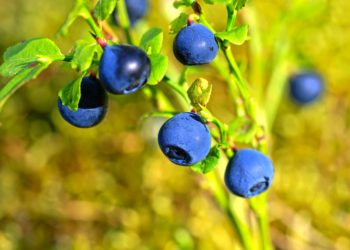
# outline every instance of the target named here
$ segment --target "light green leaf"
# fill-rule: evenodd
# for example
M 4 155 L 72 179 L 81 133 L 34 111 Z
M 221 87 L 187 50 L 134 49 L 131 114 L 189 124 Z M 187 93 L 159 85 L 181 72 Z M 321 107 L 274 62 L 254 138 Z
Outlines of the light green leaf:
M 87 0 L 76 0 L 75 6 L 69 14 L 64 23 L 56 34 L 56 36 L 62 36 L 67 35 L 69 27 L 73 24 L 78 17 L 82 17 L 86 19 L 90 14 L 87 4 Z
M 229 136 L 237 143 L 249 144 L 250 142 L 254 140 L 255 135 L 258 128 L 256 124 L 255 124 L 249 119 L 245 117 L 239 117 L 235 119 L 229 124 L 228 132 Z
M 94 42 L 92 43 L 89 42 L 84 40 L 80 40 L 76 42 L 76 43 L 73 55 L 73 58 L 71 62 L 72 68 L 81 71 L 85 71 L 89 69 L 91 65 L 94 58 L 95 52 L 96 52 L 98 48 L 98 44 Z
M 141 40 L 140 45 L 147 53 L 152 54 L 159 54 L 161 50 L 163 42 L 163 31 L 159 28 L 153 28 L 149 30 L 142 36 Z
M 173 5 L 175 8 L 186 7 L 191 6 L 194 2 L 194 0 L 176 0 L 173 4 Z
M 78 105 L 81 97 L 81 84 L 82 80 L 86 73 L 85 71 L 83 74 L 82 74 L 76 79 L 67 85 L 62 89 L 60 90 L 59 95 L 60 98 L 64 106 L 68 106 L 72 111 L 76 111 L 78 109 Z
M 174 34 L 178 33 L 181 29 L 187 25 L 187 20 L 189 15 L 185 13 L 181 13 L 179 16 L 170 23 L 170 34 Z
M 2 108 L 8 99 L 14 92 L 28 81 L 32 79 L 35 79 L 43 70 L 49 66 L 49 63 L 40 63 L 33 67 L 29 67 L 21 71 L 10 80 L 0 91 L 0 109 Z
M 192 166 L 191 167 L 192 170 L 196 172 L 205 174 L 213 170 L 217 165 L 221 156 L 220 149 L 219 151 L 219 146 L 218 144 L 211 148 L 211 149 L 209 153 L 206 158 L 202 161 Z
M 240 25 L 242 26 L 234 27 L 231 31 L 223 32 L 219 32 L 215 34 L 215 36 L 223 40 L 227 40 L 232 43 L 236 45 L 242 45 L 245 41 L 249 39 L 248 34 L 248 25 Z
M 164 55 L 158 54 L 156 55 L 150 55 L 149 57 L 151 61 L 151 74 L 147 84 L 151 85 L 155 85 L 159 83 L 164 77 L 166 73 L 168 66 L 168 57 Z
M 95 16 L 99 21 L 104 20 L 108 18 L 112 13 L 116 7 L 117 1 L 119 0 L 99 0 L 96 5 L 94 10 Z
M 53 41 L 49 39 L 45 38 L 34 38 L 36 39 L 31 39 L 8 48 L 4 54 L 4 61 L 0 68 L 0 74 L 6 77 L 11 77 L 28 68 L 33 68 L 40 64 L 49 64 L 54 61 L 63 60 L 65 57 L 60 51 Z
M 233 0 L 205 0 L 203 1 L 209 4 L 228 4 L 232 3 Z

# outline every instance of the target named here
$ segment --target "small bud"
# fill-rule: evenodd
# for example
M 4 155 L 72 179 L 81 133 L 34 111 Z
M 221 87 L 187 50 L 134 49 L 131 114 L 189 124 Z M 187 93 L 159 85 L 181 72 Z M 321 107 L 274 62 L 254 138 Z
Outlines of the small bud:
M 207 79 L 201 78 L 196 79 L 194 82 L 188 90 L 187 92 L 189 97 L 191 101 L 191 105 L 196 109 L 199 111 L 202 110 L 202 107 L 205 107 L 208 103 L 209 102 L 212 90 L 212 85 L 208 83 Z

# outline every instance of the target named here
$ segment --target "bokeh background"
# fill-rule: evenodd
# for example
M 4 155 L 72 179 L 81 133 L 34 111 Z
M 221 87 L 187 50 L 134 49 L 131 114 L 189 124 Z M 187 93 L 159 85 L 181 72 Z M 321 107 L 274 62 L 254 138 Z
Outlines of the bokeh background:
M 110 97 L 109 113 L 103 123 L 93 129 L 77 129 L 64 122 L 56 108 L 58 90 L 76 77 L 76 73 L 63 64 L 54 64 L 39 77 L 22 88 L 9 100 L 0 115 L 0 250 L 21 249 L 132 249 L 239 249 L 237 238 L 226 216 L 216 205 L 207 187 L 206 178 L 186 168 L 177 167 L 166 160 L 157 147 L 155 136 L 164 119 L 159 118 L 151 119 L 140 125 L 139 119 L 144 113 L 155 109 L 141 92 L 126 96 Z M 306 107 L 300 107 L 291 102 L 286 92 L 281 100 L 269 140 L 270 152 L 276 168 L 276 178 L 269 194 L 269 210 L 272 239 L 276 249 L 350 249 L 350 118 L 350 49 L 349 17 L 350 2 L 346 0 L 275 0 L 267 1 L 251 0 L 238 19 L 252 24 L 251 39 L 244 46 L 234 47 L 235 55 L 252 82 L 252 93 L 260 95 L 271 77 L 277 41 L 288 48 L 288 56 L 282 58 L 288 72 L 311 67 L 321 73 L 326 81 L 326 90 L 321 100 Z M 56 33 L 73 4 L 73 0 L 50 1 L 46 0 L 0 0 L 0 55 L 8 47 L 23 40 L 35 37 L 49 37 L 57 42 L 63 52 L 67 53 L 76 39 L 89 37 L 87 24 L 80 20 L 73 26 L 69 37 L 55 38 Z M 179 12 L 173 9 L 169 0 L 153 0 L 145 21 L 136 26 L 134 35 L 138 36 L 151 26 L 163 27 L 166 34 L 164 51 L 169 55 L 173 67 L 169 70 L 175 75 L 181 68 L 171 53 L 172 36 L 168 34 L 168 24 Z M 204 76 L 214 83 L 214 93 L 209 107 L 220 118 L 228 122 L 233 116 L 234 108 L 229 99 L 225 84 L 210 66 L 192 71 L 191 77 Z M 254 30 L 260 30 L 261 47 L 257 47 L 261 62 L 260 75 L 248 75 L 252 70 L 249 43 L 254 42 Z M 224 8 L 210 9 L 209 21 L 219 30 L 225 26 Z M 261 98 L 262 105 L 268 106 L 269 99 Z M 224 158 L 218 167 L 224 170 L 226 162 Z M 1 86 L 8 80 L 0 78 Z M 281 84 L 282 92 L 286 88 Z

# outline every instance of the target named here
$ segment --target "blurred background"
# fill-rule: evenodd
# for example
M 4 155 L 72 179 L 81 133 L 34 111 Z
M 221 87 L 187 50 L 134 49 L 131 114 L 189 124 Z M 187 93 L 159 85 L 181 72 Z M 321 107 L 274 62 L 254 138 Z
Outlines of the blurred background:
M 64 65 L 59 63 L 52 66 L 39 77 L 22 88 L 8 101 L 0 115 L 0 250 L 21 249 L 143 249 L 239 249 L 237 237 L 226 216 L 215 204 L 203 176 L 172 164 L 164 157 L 158 148 L 155 137 L 164 119 L 152 118 L 140 125 L 138 121 L 142 114 L 155 109 L 141 92 L 126 96 L 110 96 L 109 112 L 103 123 L 93 129 L 78 129 L 66 123 L 60 116 L 57 109 L 57 92 L 78 75 Z M 272 239 L 276 249 L 350 249 L 350 153 L 350 94 L 349 79 L 350 43 L 349 20 L 350 2 L 346 0 L 277 0 L 265 1 L 251 0 L 239 17 L 239 21 L 251 23 L 251 39 L 243 46 L 234 46 L 235 56 L 251 82 L 253 94 L 259 96 L 266 88 L 273 71 L 273 57 L 285 46 L 288 55 L 281 57 L 290 73 L 305 68 L 314 68 L 326 79 L 326 92 L 318 102 L 303 108 L 294 104 L 285 93 L 280 103 L 269 140 L 270 153 L 276 167 L 276 177 L 269 194 L 269 210 Z M 77 39 L 90 37 L 87 26 L 81 19 L 73 26 L 69 37 L 55 39 L 55 34 L 73 5 L 73 0 L 50 1 L 46 0 L 0 0 L 0 55 L 8 47 L 23 40 L 35 37 L 49 37 L 58 43 L 63 53 L 67 53 Z M 171 46 L 174 37 L 168 34 L 168 23 L 180 13 L 173 8 L 170 0 L 153 0 L 144 22 L 136 24 L 134 35 L 139 36 L 150 26 L 162 27 L 166 33 L 164 51 L 169 55 L 172 66 L 170 70 L 174 76 L 183 67 L 175 61 Z M 233 118 L 234 107 L 230 101 L 224 82 L 210 65 L 191 71 L 190 77 L 206 76 L 214 85 L 214 93 L 209 107 L 221 120 L 228 121 Z M 218 31 L 225 28 L 224 7 L 210 7 L 209 20 Z M 251 65 L 252 60 L 249 44 L 255 42 L 255 34 L 259 35 L 260 46 L 255 47 L 261 61 L 260 71 Z M 269 99 L 261 98 L 261 104 L 268 106 Z M 218 167 L 224 169 L 227 162 L 224 158 Z M 8 80 L 0 77 L 0 84 L 4 85 Z M 285 83 L 279 86 L 285 92 Z M 251 75 L 254 70 L 260 74 Z

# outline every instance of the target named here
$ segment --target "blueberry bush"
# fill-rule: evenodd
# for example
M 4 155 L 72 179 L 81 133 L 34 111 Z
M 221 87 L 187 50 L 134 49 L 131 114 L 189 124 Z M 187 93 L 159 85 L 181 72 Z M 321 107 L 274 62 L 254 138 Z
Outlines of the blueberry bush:
M 62 146 L 58 137 L 43 137 L 42 144 L 47 144 L 47 153 L 44 148 L 31 161 L 42 167 L 50 162 L 51 156 L 58 162 L 56 171 L 69 171 L 60 175 L 62 179 L 47 183 L 52 193 L 53 185 L 58 185 L 56 190 L 69 190 L 70 197 L 66 198 L 56 195 L 44 197 L 57 197 L 54 201 L 41 201 L 38 214 L 45 214 L 38 224 L 53 223 L 64 218 L 71 218 L 72 223 L 88 221 L 90 226 L 100 228 L 71 237 L 66 229 L 49 229 L 54 235 L 50 236 L 44 233 L 46 226 L 41 226 L 34 237 L 37 241 L 31 244 L 20 232 L 17 248 L 30 249 L 50 248 L 55 249 L 151 249 L 214 249 L 199 238 L 191 227 L 180 221 L 174 222 L 175 232 L 172 240 L 161 234 L 157 243 L 142 243 L 142 228 L 133 228 L 132 223 L 153 225 L 150 217 L 140 215 L 131 209 L 124 216 L 115 217 L 121 204 L 112 196 L 122 196 L 126 203 L 137 193 L 148 192 L 150 184 L 159 174 L 150 172 L 152 163 L 170 161 L 164 170 L 178 190 L 179 207 L 169 215 L 169 200 L 164 194 L 153 200 L 152 195 L 146 196 L 146 206 L 165 218 L 176 217 L 176 212 L 193 210 L 200 213 L 200 208 L 190 201 L 182 201 L 180 196 L 188 190 L 182 188 L 181 174 L 192 172 L 193 180 L 200 188 L 190 192 L 205 194 L 213 206 L 231 231 L 229 243 L 217 243 L 217 250 L 238 247 L 244 249 L 280 249 L 282 244 L 271 227 L 270 210 L 268 204 L 269 189 L 281 184 L 283 178 L 274 184 L 279 167 L 275 169 L 271 154 L 278 145 L 273 144 L 274 135 L 280 133 L 277 114 L 285 109 L 283 100 L 288 98 L 295 103 L 294 109 L 317 107 L 322 102 L 326 81 L 308 59 L 298 54 L 292 39 L 297 32 L 292 29 L 285 35 L 285 30 L 291 22 L 307 22 L 325 10 L 325 4 L 316 5 L 309 1 L 292 1 L 280 15 L 277 23 L 268 27 L 268 35 L 261 30 L 262 14 L 258 13 L 259 5 L 256 1 L 238 0 L 175 0 L 163 5 L 170 9 L 153 10 L 158 1 L 136 0 L 76 0 L 62 25 L 58 30 L 55 38 L 31 38 L 11 46 L 5 50 L 0 68 L 0 74 L 7 79 L 0 91 L 0 108 L 7 118 L 1 124 L 16 118 L 16 114 L 6 115 L 7 110 L 21 99 L 17 97 L 24 88 L 34 92 L 42 86 L 31 87 L 31 79 L 35 82 L 50 78 L 46 73 L 55 70 L 60 72 L 59 79 L 68 82 L 51 86 L 50 94 L 56 91 L 54 115 L 45 118 L 34 134 L 45 128 L 57 134 L 66 133 L 74 150 Z M 102 169 L 97 171 L 101 159 L 115 159 L 116 147 L 120 158 L 117 169 L 113 174 L 107 174 L 115 166 L 101 163 Z M 152 20 L 160 10 L 168 12 L 171 19 L 158 23 Z M 144 144 L 133 134 L 138 126 L 150 141 Z M 132 156 L 134 164 L 123 158 L 129 151 L 139 153 Z M 35 178 L 23 172 L 24 182 L 35 182 Z M 75 178 L 63 182 L 65 176 L 82 175 L 76 184 Z M 63 159 L 55 159 L 57 150 L 67 153 Z M 114 130 L 124 133 L 124 139 L 115 139 Z M 155 221 L 156 232 L 161 232 L 162 222 Z M 143 170 L 131 170 L 129 166 L 140 164 Z M 139 155 L 143 152 L 149 155 L 145 163 Z M 147 183 L 128 187 L 128 182 Z M 40 178 L 38 189 L 42 190 L 45 184 Z M 57 205 L 56 210 L 50 212 L 51 202 Z M 48 101 L 45 93 L 36 97 Z M 26 223 L 19 222 L 21 230 L 25 230 Z M 96 239 L 88 240 L 85 235 L 91 235 Z M 71 165 L 71 170 L 58 166 Z M 54 125 L 66 121 L 69 125 Z M 128 235 L 122 231 L 123 227 L 128 229 Z M 183 166 L 171 169 L 172 164 Z M 64 200 L 67 207 L 58 205 Z M 41 106 L 48 105 L 37 99 Z M 154 153 L 160 150 L 164 155 Z M 61 189 L 62 183 L 68 186 Z M 94 139 L 100 137 L 100 142 Z

